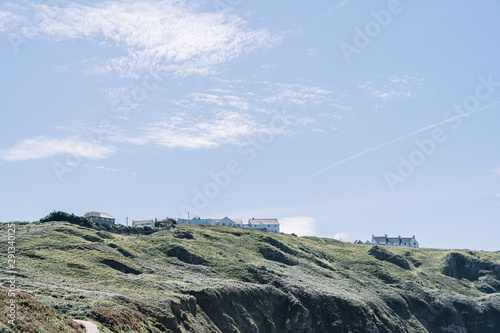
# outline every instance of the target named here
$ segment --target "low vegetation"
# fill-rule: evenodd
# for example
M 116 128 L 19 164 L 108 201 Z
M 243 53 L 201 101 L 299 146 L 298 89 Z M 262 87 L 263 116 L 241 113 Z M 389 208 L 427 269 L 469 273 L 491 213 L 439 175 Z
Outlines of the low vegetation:
M 14 331 L 31 332 L 24 327 L 38 327 L 32 332 L 80 332 L 70 319 L 90 320 L 98 324 L 103 332 L 322 332 L 500 332 L 500 253 L 400 248 L 351 244 L 325 238 L 292 236 L 226 226 L 200 226 L 184 224 L 171 229 L 171 225 L 147 230 L 127 227 L 110 228 L 65 216 L 69 221 L 49 221 L 57 216 L 53 215 L 38 223 L 16 223 L 17 242 L 18 288 L 22 292 L 18 299 L 18 326 Z M 6 229 L 4 225 L 0 229 L 1 246 L 5 247 Z M 0 303 L 8 301 L 4 289 L 0 289 Z

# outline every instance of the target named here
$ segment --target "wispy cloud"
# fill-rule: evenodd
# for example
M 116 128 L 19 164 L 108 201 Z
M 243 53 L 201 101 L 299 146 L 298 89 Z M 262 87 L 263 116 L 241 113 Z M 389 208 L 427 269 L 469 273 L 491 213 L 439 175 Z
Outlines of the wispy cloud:
M 226 11 L 200 13 L 196 6 L 187 4 L 182 0 L 164 0 L 162 1 L 135 1 L 127 2 L 105 1 L 91 5 L 85 5 L 72 2 L 61 7 L 31 3 L 27 6 L 13 5 L 4 5 L 0 13 L 0 32 L 19 33 L 25 38 L 49 39 L 57 42 L 70 39 L 83 39 L 91 42 L 92 47 L 110 48 L 118 51 L 106 59 L 98 59 L 92 71 L 96 73 L 116 72 L 124 76 L 137 77 L 139 73 L 152 70 L 172 72 L 179 76 L 194 74 L 206 75 L 214 72 L 217 65 L 227 62 L 244 54 L 271 47 L 280 42 L 281 36 L 264 29 L 251 29 L 247 22 L 234 14 Z
M 495 192 L 494 195 L 496 198 L 500 199 L 500 192 Z M 496 205 L 499 206 L 500 206 L 500 202 Z
M 408 75 L 399 76 L 395 75 L 389 77 L 383 76 L 374 81 L 369 81 L 365 83 L 358 85 L 359 88 L 369 91 L 370 96 L 381 100 L 385 103 L 395 99 L 403 99 L 415 97 L 418 90 L 421 86 L 424 80 L 423 79 Z
M 343 1 L 339 1 L 336 5 L 329 9 L 318 17 L 314 19 L 313 23 L 316 24 L 317 24 L 326 19 L 330 16 L 336 13 L 341 10 L 344 6 L 351 2 L 353 0 L 341 0 Z
M 140 144 L 152 144 L 166 148 L 197 149 L 213 149 L 225 144 L 242 145 L 252 136 L 260 133 L 281 134 L 281 130 L 258 124 L 250 115 L 242 113 L 227 111 L 219 111 L 212 117 L 208 118 L 200 116 L 196 117 L 190 117 L 181 115 L 171 116 L 166 119 L 149 123 L 141 129 L 143 133 L 137 137 L 133 137 L 122 135 L 116 135 L 108 137 L 109 140 L 120 142 Z
M 314 48 L 309 48 L 306 53 L 306 56 L 310 57 L 314 57 L 318 55 L 319 51 L 318 49 Z
M 61 154 L 69 154 L 90 159 L 98 159 L 105 158 L 117 151 L 114 147 L 95 144 L 90 143 L 88 140 L 80 139 L 77 137 L 72 137 L 61 139 L 50 138 L 45 136 L 40 137 L 25 139 L 19 142 L 10 148 L 0 151 L 1 158 L 7 161 L 19 161 L 46 158 Z
M 372 147 L 352 155 L 346 158 L 328 166 L 322 169 L 297 180 L 281 188 L 280 190 L 286 189 L 311 178 L 319 175 L 331 169 L 346 163 L 359 157 L 371 152 L 393 144 L 397 142 L 401 141 L 407 138 L 412 137 L 420 133 L 457 120 L 458 119 L 467 117 L 473 114 L 487 109 L 500 104 L 500 101 L 499 101 L 471 111 L 466 113 L 460 114 L 456 116 L 437 123 L 432 124 L 407 134 L 386 142 Z
M 99 169 L 105 171 L 114 172 L 118 172 L 122 171 L 121 169 L 111 168 L 103 166 L 97 166 L 94 168 Z
M 334 92 L 315 86 L 301 84 L 279 83 L 273 83 L 267 82 L 268 88 L 267 86 L 268 91 L 272 92 L 270 96 L 263 98 L 261 101 L 272 104 L 291 104 L 301 106 L 317 105 L 324 103 L 330 99 L 333 93 Z
M 190 92 L 178 99 L 165 100 L 168 111 L 164 113 L 158 112 L 155 120 L 133 123 L 122 126 L 115 125 L 109 128 L 100 130 L 102 137 L 98 145 L 93 145 L 79 133 L 89 131 L 93 128 L 77 121 L 71 126 L 55 126 L 57 130 L 65 134 L 66 138 L 60 139 L 44 136 L 22 140 L 10 148 L 2 151 L 0 157 L 8 161 L 15 161 L 45 158 L 60 154 L 68 153 L 91 159 L 106 158 L 118 150 L 111 144 L 133 145 L 140 146 L 148 145 L 172 149 L 212 149 L 225 145 L 244 146 L 258 134 L 289 135 L 307 130 L 319 132 L 345 121 L 346 115 L 352 113 L 352 108 L 339 100 L 340 96 L 333 92 L 313 85 L 260 82 L 240 82 L 230 81 L 226 86 L 218 81 L 218 87 L 200 91 Z M 106 91 L 110 98 L 118 96 L 127 89 L 113 88 Z
M 223 90 L 213 90 L 212 93 L 200 93 L 198 92 L 189 94 L 187 97 L 191 99 L 195 102 L 203 102 L 214 105 L 220 107 L 228 107 L 235 108 L 243 110 L 250 110 L 250 105 L 248 101 L 244 100 L 244 97 L 238 96 L 233 95 L 231 91 Z
M 315 218 L 306 216 L 301 216 L 297 217 L 280 218 L 280 231 L 287 233 L 294 233 L 300 236 L 311 236 L 316 235 L 317 222 L 316 222 Z
M 312 85 L 246 81 L 238 80 L 226 82 L 218 79 L 216 88 L 210 88 L 204 91 L 194 91 L 178 98 L 164 101 L 169 111 L 159 115 L 161 119 L 143 124 L 133 134 L 116 131 L 106 136 L 108 140 L 116 142 L 143 145 L 151 144 L 167 148 L 196 149 L 213 149 L 225 144 L 244 145 L 254 136 L 263 133 L 278 135 L 288 135 L 305 130 L 318 131 L 320 126 L 337 127 L 338 123 L 347 120 L 346 114 L 352 113 L 352 108 L 341 101 L 339 95 L 331 91 Z M 107 93 L 119 94 L 121 89 L 116 89 Z M 273 123 L 274 118 L 279 116 L 279 124 Z

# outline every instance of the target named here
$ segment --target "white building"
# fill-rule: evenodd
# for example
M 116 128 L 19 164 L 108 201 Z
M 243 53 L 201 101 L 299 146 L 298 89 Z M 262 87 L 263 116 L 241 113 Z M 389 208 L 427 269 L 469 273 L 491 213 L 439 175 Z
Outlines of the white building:
M 253 219 L 249 219 L 247 227 L 253 229 L 259 230 L 268 231 L 279 233 L 279 221 L 276 219 L 259 219 L 251 218 Z
M 202 219 L 198 217 L 195 217 L 195 218 L 188 220 L 183 220 L 181 219 L 177 221 L 177 224 L 182 224 L 186 223 L 200 225 L 216 225 L 216 221 L 213 220 L 215 219 Z
M 388 237 L 386 233 L 385 236 L 376 236 L 372 235 L 372 239 L 371 244 L 374 245 L 400 246 L 412 247 L 417 248 L 419 247 L 419 244 L 414 235 L 411 238 L 398 236 L 399 237 Z
M 197 217 L 188 220 L 186 219 L 180 219 L 176 222 L 179 224 L 190 223 L 188 224 L 207 225 L 232 226 L 267 231 L 275 232 L 279 233 L 279 223 L 277 219 L 254 219 L 256 218 L 249 219 L 248 224 L 244 224 L 241 219 L 232 219 L 225 217 L 222 219 L 203 219 Z
M 155 225 L 155 221 L 153 220 L 142 220 L 140 221 L 132 221 L 132 226 L 141 227 L 150 226 L 154 227 Z
M 227 218 L 229 217 L 224 217 L 224 218 L 219 221 L 218 221 L 217 225 L 228 226 L 235 226 L 235 222 L 231 219 Z
M 236 227 L 248 227 L 248 225 L 244 224 L 242 221 L 242 219 L 231 219 Z

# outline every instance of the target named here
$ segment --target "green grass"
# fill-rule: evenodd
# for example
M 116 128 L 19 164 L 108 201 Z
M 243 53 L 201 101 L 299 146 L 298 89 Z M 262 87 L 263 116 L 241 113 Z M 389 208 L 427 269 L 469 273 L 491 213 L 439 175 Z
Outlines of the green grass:
M 46 309 L 54 321 L 56 317 L 51 309 L 62 307 L 64 318 L 89 319 L 100 323 L 103 332 L 161 332 L 167 325 L 179 326 L 180 331 L 188 331 L 186 324 L 199 333 L 213 323 L 204 315 L 184 311 L 184 319 L 173 315 L 171 302 L 182 302 L 188 294 L 212 288 L 241 288 L 245 286 L 271 286 L 289 293 L 303 292 L 345 299 L 371 314 L 363 305 L 386 301 L 378 294 L 377 288 L 404 293 L 410 283 L 430 291 L 434 290 L 475 300 L 488 295 L 477 288 L 477 282 L 445 276 L 442 272 L 446 255 L 451 252 L 461 253 L 489 265 L 500 264 L 500 253 L 383 247 L 392 255 L 400 257 L 408 262 L 410 269 L 404 269 L 388 261 L 380 260 L 369 254 L 371 246 L 350 244 L 330 239 L 314 237 L 299 237 L 224 226 L 198 226 L 183 224 L 172 230 L 166 230 L 148 235 L 137 235 L 92 229 L 65 222 L 17 224 L 17 260 L 19 275 L 19 289 L 29 293 L 30 299 Z M 1 252 L 5 256 L 5 226 L 0 226 Z M 122 272 L 124 266 L 141 274 L 127 274 Z M 119 264 L 114 268 L 102 263 L 110 260 Z M 31 317 L 27 321 L 39 320 Z

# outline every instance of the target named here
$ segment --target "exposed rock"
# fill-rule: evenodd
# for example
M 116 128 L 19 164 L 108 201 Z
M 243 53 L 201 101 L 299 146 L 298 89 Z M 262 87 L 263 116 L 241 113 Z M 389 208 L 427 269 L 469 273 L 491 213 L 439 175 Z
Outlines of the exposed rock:
M 130 258 L 134 258 L 135 256 L 128 251 L 122 248 L 118 247 L 117 250 L 119 252 L 124 256 Z
M 88 241 L 93 242 L 98 242 L 102 241 L 101 238 L 90 235 L 85 235 L 81 237 Z
M 298 263 L 297 261 L 288 257 L 282 252 L 273 248 L 265 246 L 260 248 L 260 252 L 266 259 L 280 262 L 284 264 L 292 266 L 293 265 L 297 265 Z
M 482 291 L 486 293 L 496 293 L 500 292 L 500 280 L 496 279 L 494 275 L 490 274 L 491 275 L 486 275 L 479 277 L 478 281 L 475 283 L 478 290 Z
M 464 278 L 471 281 L 476 281 L 480 276 L 487 275 L 491 275 L 495 276 L 497 280 L 500 279 L 500 264 L 480 261 L 475 257 L 471 257 L 457 252 L 451 252 L 445 256 L 444 263 L 443 274 L 455 278 L 460 279 Z
M 101 261 L 101 263 L 110 267 L 123 273 L 129 274 L 133 274 L 138 275 L 142 273 L 141 271 L 135 269 L 121 263 L 117 261 L 109 259 L 105 259 Z
M 268 244 L 272 245 L 272 246 L 277 248 L 282 251 L 289 254 L 295 255 L 299 254 L 297 253 L 299 252 L 291 248 L 279 241 L 271 237 L 262 237 L 261 241 Z
M 394 254 L 386 249 L 376 245 L 369 250 L 368 253 L 373 256 L 377 259 L 382 261 L 386 261 L 406 270 L 410 270 L 410 266 L 407 260 L 405 260 L 402 256 Z
M 451 277 L 460 279 L 463 278 L 473 281 L 478 279 L 479 275 L 478 273 L 479 271 L 476 260 L 464 255 L 461 253 L 453 252 L 446 255 L 445 259 L 445 265 L 443 269 L 443 274 Z
M 193 239 L 194 237 L 191 231 L 188 231 L 176 229 L 174 232 L 174 236 L 175 238 L 184 239 Z
M 198 265 L 202 265 L 207 263 L 203 258 L 192 253 L 185 248 L 180 246 L 173 246 L 165 251 L 166 254 L 177 258 L 181 261 L 191 264 Z

